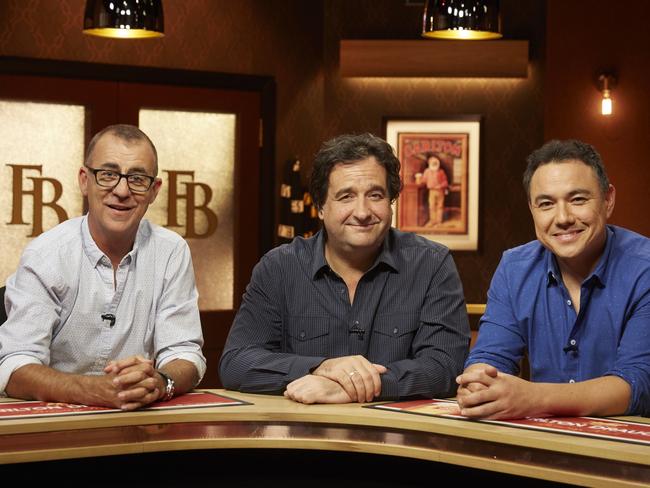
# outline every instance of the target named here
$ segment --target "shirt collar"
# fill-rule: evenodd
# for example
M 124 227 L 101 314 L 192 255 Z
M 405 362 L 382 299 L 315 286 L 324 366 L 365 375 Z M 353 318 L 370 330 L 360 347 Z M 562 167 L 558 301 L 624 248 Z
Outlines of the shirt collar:
M 83 248 L 85 253 L 94 267 L 98 265 L 103 258 L 108 259 L 100 249 L 99 249 L 91 235 L 89 229 L 88 218 L 88 214 L 84 215 L 81 223 L 82 237 Z
M 553 285 L 557 285 L 560 281 L 561 274 L 558 267 L 557 262 L 553 253 L 548 250 L 549 249 L 544 248 L 546 258 L 547 278 L 547 286 Z
M 85 253 L 94 267 L 97 267 L 104 258 L 106 264 L 110 264 L 110 260 L 99 248 L 92 237 L 90 233 L 88 221 L 88 214 L 84 215 L 81 223 L 82 239 L 83 248 Z M 122 260 L 131 261 L 135 259 L 138 250 L 151 234 L 151 228 L 146 220 L 142 219 L 139 225 L 133 247 L 129 253 Z
M 590 276 L 585 279 L 583 283 L 587 283 L 593 280 L 598 285 L 605 286 L 607 266 L 609 261 L 610 254 L 614 244 L 615 236 L 611 228 L 607 225 L 606 230 L 606 244 L 603 252 Z M 561 275 L 557 261 L 553 253 L 546 249 L 545 249 L 547 265 L 547 285 L 557 284 L 560 280 Z
M 384 240 L 381 251 L 371 269 L 381 263 L 385 264 L 394 270 L 394 271 L 399 272 L 399 268 L 394 255 L 395 251 L 395 237 L 392 227 L 387 234 Z
M 321 270 L 328 268 L 328 265 L 325 258 L 324 251 L 325 241 L 324 232 L 323 228 L 316 233 L 314 237 L 315 243 L 313 250 L 313 255 L 311 271 L 311 275 L 312 279 L 315 279 Z
M 314 247 L 314 255 L 312 260 L 311 273 L 312 279 L 315 279 L 322 270 L 330 268 L 325 258 L 325 250 L 326 232 L 323 227 L 314 237 L 316 240 Z M 394 235 L 391 227 L 384 240 L 380 253 L 373 264 L 368 271 L 372 270 L 381 264 L 385 264 L 394 270 L 399 272 L 394 255 Z
M 616 236 L 609 225 L 606 228 L 606 244 L 603 252 L 592 274 L 588 279 L 593 279 L 602 286 L 605 286 L 607 277 L 608 264 L 610 261 L 610 256 L 614 247 Z

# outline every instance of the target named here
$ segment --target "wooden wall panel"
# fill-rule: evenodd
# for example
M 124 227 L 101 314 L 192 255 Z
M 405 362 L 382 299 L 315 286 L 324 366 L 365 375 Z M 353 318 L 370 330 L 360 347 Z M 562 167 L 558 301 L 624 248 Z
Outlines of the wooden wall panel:
M 650 3 L 640 1 L 617 4 L 603 0 L 552 0 L 548 2 L 547 55 L 545 82 L 545 138 L 577 138 L 594 145 L 603 158 L 611 181 L 617 189 L 616 206 L 610 221 L 650 237 L 650 219 L 645 216 L 650 206 L 650 177 L 647 142 L 650 131 L 650 92 L 648 88 L 650 77 L 650 51 L 647 38 L 647 20 L 650 15 Z M 596 83 L 597 76 L 604 70 L 616 72 L 618 80 L 612 92 L 614 106 L 612 116 L 606 117 L 599 113 L 601 96 Z

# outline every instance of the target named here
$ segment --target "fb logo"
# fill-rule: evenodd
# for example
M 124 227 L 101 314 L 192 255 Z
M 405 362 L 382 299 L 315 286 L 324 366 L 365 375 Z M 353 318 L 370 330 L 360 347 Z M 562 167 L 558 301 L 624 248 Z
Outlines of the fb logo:
M 31 196 L 33 200 L 32 233 L 27 237 L 33 237 L 37 236 L 43 232 L 43 213 L 44 207 L 48 207 L 55 212 L 60 223 L 67 220 L 68 216 L 66 212 L 57 202 L 61 197 L 63 190 L 61 183 L 57 179 L 38 176 L 29 176 L 35 172 L 39 175 L 42 174 L 42 165 L 22 165 L 8 164 L 12 169 L 12 216 L 9 225 L 23 225 L 28 223 L 23 221 L 23 202 L 25 196 Z M 53 197 L 51 201 L 47 202 L 43 201 L 43 190 L 45 185 L 51 185 L 53 190 Z M 23 188 L 23 178 L 33 181 L 33 186 L 31 190 Z
M 185 206 L 186 210 L 185 220 L 186 234 L 182 237 L 191 238 L 206 238 L 213 234 L 216 230 L 218 221 L 217 216 L 208 206 L 212 198 L 212 189 L 205 183 L 194 182 L 194 171 L 163 171 L 168 174 L 168 214 L 166 227 L 175 226 L 181 226 L 178 220 L 178 200 L 185 200 L 186 204 Z M 195 219 L 197 211 L 202 213 L 207 223 L 205 232 L 201 233 L 197 232 Z M 197 191 L 202 192 L 202 200 L 201 204 L 197 205 Z M 178 181 L 181 176 L 189 177 L 191 181 Z M 185 191 L 181 193 L 178 188 L 179 184 L 185 187 Z

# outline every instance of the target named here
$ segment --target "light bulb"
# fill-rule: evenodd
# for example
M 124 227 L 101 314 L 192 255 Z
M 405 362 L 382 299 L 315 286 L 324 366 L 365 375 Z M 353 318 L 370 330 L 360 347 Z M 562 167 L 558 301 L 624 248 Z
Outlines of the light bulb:
M 612 99 L 610 98 L 610 94 L 609 90 L 603 90 L 603 97 L 601 103 L 601 114 L 604 115 L 611 115 L 612 113 Z

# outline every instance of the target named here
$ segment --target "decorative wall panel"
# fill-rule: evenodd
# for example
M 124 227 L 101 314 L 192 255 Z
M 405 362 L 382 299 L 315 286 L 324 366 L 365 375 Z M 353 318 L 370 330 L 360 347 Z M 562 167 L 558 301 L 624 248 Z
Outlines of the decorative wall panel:
M 157 199 L 148 211 L 147 218 L 154 222 L 177 232 L 187 240 L 192 252 L 194 268 L 201 273 L 196 273 L 199 292 L 199 305 L 201 310 L 233 309 L 234 230 L 233 226 L 234 190 L 235 114 L 142 109 L 139 116 L 139 125 L 152 140 L 157 148 L 159 161 L 159 176 L 164 180 Z
M 0 100 L 0 250 L 0 285 L 5 283 L 8 276 L 16 270 L 20 256 L 20 252 L 32 238 L 68 219 L 81 215 L 83 202 L 77 181 L 77 175 L 84 158 L 85 107 L 76 105 L 53 104 Z

